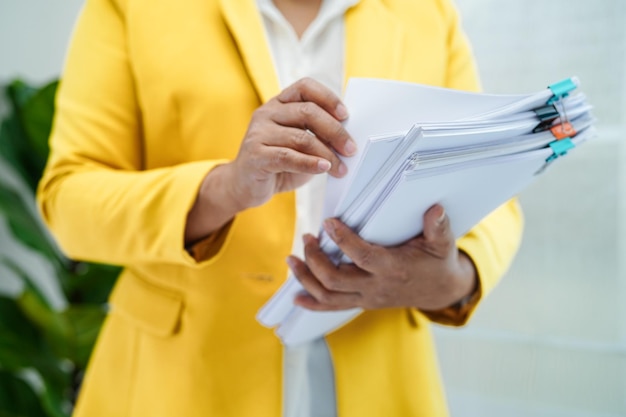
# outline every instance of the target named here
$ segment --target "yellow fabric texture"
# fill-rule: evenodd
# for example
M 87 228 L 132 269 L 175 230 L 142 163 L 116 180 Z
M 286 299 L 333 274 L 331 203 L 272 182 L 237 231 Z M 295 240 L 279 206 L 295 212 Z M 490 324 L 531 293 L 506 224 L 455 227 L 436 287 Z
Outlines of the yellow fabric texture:
M 69 257 L 123 265 L 124 271 L 111 297 L 111 310 L 96 346 L 74 415 L 81 417 L 280 416 L 282 411 L 282 347 L 272 331 L 257 324 L 256 313 L 287 277 L 285 259 L 291 250 L 295 218 L 294 193 L 278 194 L 265 205 L 240 213 L 227 227 L 189 252 L 183 247 L 185 220 L 204 176 L 212 168 L 235 157 L 253 110 L 280 91 L 254 0 L 87 0 L 76 28 L 57 99 L 57 110 L 51 141 L 51 156 L 38 193 L 41 213 Z M 411 308 L 369 311 L 327 337 L 336 373 L 338 415 L 342 417 L 395 416 L 447 416 L 427 317 Z M 379 77 L 471 90 L 479 88 L 470 50 L 460 29 L 456 12 L 448 0 L 364 0 L 346 12 L 346 76 Z M 510 202 L 489 216 L 458 243 L 474 260 L 480 275 L 480 297 L 487 294 L 507 268 L 520 240 L 521 218 L 516 203 Z M 439 320 L 447 324 L 462 324 L 472 311 L 465 311 L 460 318 Z

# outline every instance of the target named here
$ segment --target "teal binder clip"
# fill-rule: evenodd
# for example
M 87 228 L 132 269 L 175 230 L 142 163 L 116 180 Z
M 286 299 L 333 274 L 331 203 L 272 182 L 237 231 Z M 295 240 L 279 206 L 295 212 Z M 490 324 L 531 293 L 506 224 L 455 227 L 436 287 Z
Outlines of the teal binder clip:
M 549 144 L 549 145 L 553 152 L 551 156 L 546 159 L 546 162 L 549 163 L 553 161 L 559 157 L 565 155 L 571 149 L 575 147 L 575 146 L 569 137 L 554 141 Z
M 550 105 L 562 98 L 567 97 L 569 93 L 573 90 L 577 88 L 577 85 L 571 77 L 567 79 L 563 80 L 550 85 L 547 87 L 553 92 L 553 96 L 548 100 L 547 104 Z

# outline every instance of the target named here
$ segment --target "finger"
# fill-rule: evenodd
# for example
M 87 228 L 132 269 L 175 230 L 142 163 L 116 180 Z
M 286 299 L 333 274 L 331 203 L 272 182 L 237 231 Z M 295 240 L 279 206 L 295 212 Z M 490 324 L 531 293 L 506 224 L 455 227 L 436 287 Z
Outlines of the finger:
M 435 203 L 424 215 L 424 229 L 423 234 L 425 243 L 432 247 L 438 248 L 442 255 L 456 247 L 454 236 L 450 226 L 450 221 L 443 206 Z
M 309 174 L 312 175 L 328 172 L 332 167 L 330 161 L 319 157 L 304 154 L 290 148 L 277 146 L 266 146 L 256 153 L 253 163 L 259 168 L 271 174 L 284 173 Z
M 435 204 L 425 212 L 423 220 L 424 226 L 423 235 L 427 241 L 434 241 L 439 240 L 444 236 L 445 236 L 449 229 L 449 220 L 444 208 L 444 207 L 439 204 Z
M 303 78 L 288 87 L 279 94 L 277 98 L 281 103 L 294 102 L 304 102 L 309 101 L 315 103 L 339 121 L 347 120 L 348 114 L 347 110 L 339 98 L 330 89 L 319 82 L 311 78 Z
M 325 253 L 321 249 L 317 239 L 308 234 L 303 236 L 305 256 L 305 261 L 310 271 L 327 290 L 338 292 L 350 292 L 361 293 L 358 288 L 363 285 L 363 276 L 357 276 L 358 269 L 352 265 L 343 264 L 343 267 L 339 267 L 333 263 Z
M 338 156 L 323 143 L 313 134 L 306 130 L 288 127 L 281 127 L 267 139 L 266 144 L 277 145 L 290 148 L 304 154 L 319 157 L 330 162 L 332 168 L 328 171 L 330 175 L 340 178 L 344 176 L 347 172 L 347 168 L 343 162 L 338 157 Z
M 342 251 L 346 255 L 360 268 L 369 272 L 373 272 L 385 269 L 387 257 L 383 254 L 384 249 L 380 246 L 369 243 L 362 239 L 348 227 L 338 219 L 330 218 L 324 221 L 323 226 L 326 232 Z
M 356 151 L 356 145 L 341 123 L 334 118 L 324 109 L 314 102 L 296 102 L 292 103 L 286 103 L 272 113 L 271 120 L 280 125 L 310 130 L 317 138 L 328 146 L 344 156 L 352 156 Z
M 346 306 L 330 305 L 322 303 L 317 300 L 309 294 L 305 293 L 301 294 L 298 294 L 293 302 L 297 305 L 312 311 L 339 311 L 357 307 L 358 306 Z
M 289 256 L 286 261 L 294 275 L 302 285 L 309 295 L 321 305 L 324 305 L 330 308 L 339 310 L 356 307 L 361 295 L 355 293 L 335 292 L 326 289 L 316 278 L 305 263 L 301 260 L 293 256 Z

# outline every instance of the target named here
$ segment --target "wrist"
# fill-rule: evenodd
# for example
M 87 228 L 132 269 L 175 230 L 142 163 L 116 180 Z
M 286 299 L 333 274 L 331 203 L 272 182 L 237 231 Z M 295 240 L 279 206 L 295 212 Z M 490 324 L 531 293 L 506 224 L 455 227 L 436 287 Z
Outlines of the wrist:
M 237 213 L 242 210 L 240 203 L 230 192 L 231 184 L 228 179 L 228 164 L 223 164 L 215 167 L 207 173 L 200 186 L 194 203 L 187 216 L 185 231 L 185 243 L 186 245 L 207 237 L 221 228 L 234 218 Z
M 450 305 L 450 307 L 457 308 L 461 308 L 467 304 L 473 297 L 479 287 L 479 282 L 476 268 L 470 257 L 464 251 L 458 251 L 458 257 L 459 273 L 457 274 L 456 281 L 457 281 L 454 301 Z
M 215 167 L 207 176 L 200 189 L 199 199 L 210 202 L 212 206 L 219 205 L 219 210 L 232 217 L 237 213 L 251 207 L 246 201 L 248 194 L 241 190 L 237 183 L 234 173 L 233 162 L 229 162 Z

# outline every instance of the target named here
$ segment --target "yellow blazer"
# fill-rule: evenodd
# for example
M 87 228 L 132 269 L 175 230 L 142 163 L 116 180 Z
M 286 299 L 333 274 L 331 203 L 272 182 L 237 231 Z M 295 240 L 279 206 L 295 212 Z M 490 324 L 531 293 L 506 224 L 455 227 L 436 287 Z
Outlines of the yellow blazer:
M 287 275 L 285 260 L 292 246 L 295 217 L 294 193 L 282 193 L 263 206 L 240 213 L 230 225 L 206 242 L 199 260 L 183 248 L 184 223 L 203 177 L 215 165 L 235 157 L 253 110 L 280 91 L 255 0 L 87 0 L 74 34 L 58 97 L 49 164 L 39 190 L 40 209 L 54 234 L 69 257 L 123 265 L 125 269 L 111 297 L 111 310 L 94 352 L 75 414 L 88 417 L 133 417 L 280 416 L 282 407 L 282 346 L 273 333 L 255 321 L 257 311 L 279 287 Z M 411 308 L 369 311 L 328 337 L 336 377 L 338 416 L 442 416 L 447 414 L 427 317 Z M 469 90 L 479 89 L 473 63 L 455 11 L 448 0 L 363 0 L 346 13 L 346 78 L 356 76 L 388 78 Z M 516 203 L 509 203 L 490 215 L 458 243 L 477 263 L 483 297 L 507 268 L 520 240 L 521 220 Z

